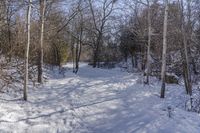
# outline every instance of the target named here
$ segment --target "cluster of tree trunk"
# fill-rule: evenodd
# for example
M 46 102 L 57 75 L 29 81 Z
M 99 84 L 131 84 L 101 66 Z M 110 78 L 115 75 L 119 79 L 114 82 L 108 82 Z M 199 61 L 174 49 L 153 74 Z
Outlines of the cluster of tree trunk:
M 120 42 L 121 40 L 120 48 L 125 58 L 135 56 L 139 63 L 140 65 L 140 70 L 144 71 L 145 78 L 144 83 L 149 84 L 150 75 L 154 75 L 156 73 L 160 78 L 162 83 L 161 88 L 161 92 L 160 97 L 163 98 L 165 97 L 165 89 L 166 77 L 167 77 L 166 72 L 175 74 L 183 77 L 185 83 L 186 93 L 192 95 L 192 77 L 194 78 L 193 74 L 198 76 L 198 67 L 199 55 L 197 51 L 199 43 L 198 39 L 198 35 L 196 26 L 199 27 L 199 19 L 197 19 L 198 14 L 199 10 L 199 2 L 195 1 L 185 0 L 187 1 L 180 0 L 172 2 L 166 0 L 162 1 L 148 0 L 139 0 L 132 2 L 132 4 L 130 10 L 132 10 L 134 15 L 127 19 L 127 23 L 121 25 L 121 35 Z M 132 1 L 126 0 L 125 6 L 126 5 Z M 141 48 L 139 51 L 137 48 L 139 45 Z M 141 11 L 141 5 L 143 8 Z M 161 48 L 160 44 L 163 44 Z M 132 52 L 131 49 L 135 49 Z M 137 53 L 136 55 L 133 53 Z
M 192 96 L 192 83 L 195 76 L 199 74 L 200 64 L 200 44 L 200 21 L 199 17 L 200 9 L 200 2 L 193 0 L 178 0 L 172 2 L 168 0 L 126 0 L 122 1 L 114 0 L 58 0 L 26 0 L 22 1 L 0 0 L 0 57 L 6 59 L 0 63 L 0 80 L 4 79 L 7 83 L 8 77 L 12 77 L 11 82 L 15 80 L 24 84 L 24 100 L 27 100 L 28 81 L 36 82 L 40 84 L 44 83 L 43 69 L 45 64 L 56 65 L 60 67 L 68 61 L 73 62 L 73 72 L 78 73 L 80 61 L 87 61 L 94 67 L 104 67 L 106 64 L 111 66 L 115 63 L 123 60 L 128 61 L 130 58 L 133 69 L 137 69 L 143 72 L 145 76 L 144 83 L 149 85 L 151 76 L 156 73 L 162 81 L 161 92 L 161 98 L 165 98 L 165 84 L 168 80 L 167 73 L 172 73 L 184 78 L 186 93 Z M 8 68 L 12 69 L 13 67 L 17 69 L 15 73 L 19 73 L 20 78 L 13 78 L 13 73 L 5 73 Z

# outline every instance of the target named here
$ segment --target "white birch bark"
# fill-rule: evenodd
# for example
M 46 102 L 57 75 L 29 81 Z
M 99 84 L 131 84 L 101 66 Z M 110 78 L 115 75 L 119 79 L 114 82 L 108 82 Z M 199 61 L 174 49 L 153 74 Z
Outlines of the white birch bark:
M 148 2 L 148 39 L 147 54 L 146 69 L 146 79 L 145 83 L 148 84 L 149 84 L 149 80 L 150 70 L 150 55 L 151 41 L 151 15 L 150 6 Z
M 161 89 L 161 96 L 159 97 L 164 98 L 165 96 L 165 83 L 166 67 L 166 59 L 167 43 L 167 28 L 168 12 L 168 0 L 165 0 L 166 3 L 165 8 L 164 19 L 163 34 L 163 48 L 162 57 L 162 61 L 161 76 L 161 80 L 162 84 Z
M 38 73 L 38 82 L 42 84 L 43 82 L 43 63 L 44 51 L 43 53 L 44 47 L 43 43 L 44 39 L 44 22 L 45 16 L 44 18 L 45 14 L 46 0 L 40 0 L 40 20 L 41 26 L 40 41 L 40 54 L 39 56 L 40 60 L 39 58 Z
M 27 92 L 28 86 L 27 88 L 28 84 L 28 73 L 29 75 L 28 70 L 29 54 L 30 40 L 30 23 L 31 17 L 30 19 L 31 15 L 31 12 L 32 0 L 29 0 L 29 3 L 27 11 L 27 44 L 25 54 L 25 70 L 24 85 L 24 93 L 23 91 L 24 95 L 24 100 L 27 100 Z

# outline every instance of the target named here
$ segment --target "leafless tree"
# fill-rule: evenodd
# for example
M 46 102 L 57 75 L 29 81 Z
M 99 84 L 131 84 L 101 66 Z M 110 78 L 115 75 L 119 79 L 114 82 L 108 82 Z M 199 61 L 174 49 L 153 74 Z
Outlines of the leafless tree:
M 167 28 L 168 12 L 168 0 L 165 0 L 165 8 L 164 19 L 164 23 L 163 30 L 164 28 L 163 33 L 163 47 L 162 58 L 162 62 L 161 77 L 162 86 L 161 89 L 161 96 L 159 97 L 164 98 L 165 96 L 165 82 L 166 66 L 166 59 L 167 43 Z
M 98 13 L 94 12 L 96 11 L 94 8 L 93 2 L 92 0 L 88 0 L 90 9 L 92 15 L 92 19 L 94 27 L 94 32 L 95 38 L 93 39 L 94 43 L 93 48 L 93 67 L 96 67 L 98 62 L 99 62 L 99 58 L 100 46 L 101 46 L 103 42 L 102 38 L 104 33 L 104 29 L 107 21 L 108 21 L 111 14 L 113 12 L 114 4 L 117 1 L 115 0 L 103 0 L 102 11 L 102 15 L 98 16 L 94 15 Z
M 31 18 L 31 14 L 32 0 L 29 0 L 28 4 L 27 15 L 27 44 L 25 54 L 25 70 L 24 85 L 24 93 L 23 91 L 24 95 L 24 100 L 27 100 L 27 96 L 28 82 L 28 73 L 29 59 L 29 55 L 30 39 L 30 28 Z
M 38 64 L 38 81 L 39 83 L 43 83 L 43 64 L 44 50 L 43 52 L 44 46 L 43 44 L 44 40 L 44 24 L 45 14 L 46 0 L 40 0 L 40 26 L 41 24 L 40 29 L 40 48 Z

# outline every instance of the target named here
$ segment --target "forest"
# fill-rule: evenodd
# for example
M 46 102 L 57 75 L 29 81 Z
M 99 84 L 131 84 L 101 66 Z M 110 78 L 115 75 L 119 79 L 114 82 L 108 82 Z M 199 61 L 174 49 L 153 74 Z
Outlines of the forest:
M 200 133 L 200 119 L 199 115 L 200 111 L 200 0 L 0 0 L 0 132 L 5 133 L 24 133 L 28 132 L 39 133 L 139 133 L 161 133 L 165 132 L 170 133 Z

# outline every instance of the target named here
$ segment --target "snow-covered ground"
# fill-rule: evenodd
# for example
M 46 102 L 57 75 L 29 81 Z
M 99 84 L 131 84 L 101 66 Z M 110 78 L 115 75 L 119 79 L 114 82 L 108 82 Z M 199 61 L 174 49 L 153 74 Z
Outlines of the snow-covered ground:
M 22 101 L 20 96 L 13 97 L 13 95 L 4 93 L 0 97 L 0 133 L 8 132 L 23 133 L 25 132 L 30 133 L 200 133 L 200 114 L 188 112 L 184 110 L 185 98 L 185 94 L 184 87 L 179 85 L 167 85 L 166 99 L 159 99 L 160 85 L 157 80 L 152 80 L 150 86 L 142 84 L 142 77 L 140 73 L 129 73 L 120 71 L 118 68 L 106 70 L 104 69 L 94 69 L 85 64 L 81 64 L 80 72 L 76 75 L 69 70 L 65 72 L 65 76 L 58 74 L 58 71 L 49 71 L 50 78 L 48 80 L 44 85 L 38 88 L 30 88 L 28 94 L 28 101 L 26 102 Z M 169 118 L 169 106 L 171 109 L 171 118 Z

